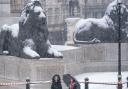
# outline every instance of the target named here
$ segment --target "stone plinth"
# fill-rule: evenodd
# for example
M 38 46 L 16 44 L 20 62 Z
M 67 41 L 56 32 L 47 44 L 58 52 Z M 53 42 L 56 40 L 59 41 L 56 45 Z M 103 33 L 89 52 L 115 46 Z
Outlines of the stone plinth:
M 106 71 L 113 72 L 117 72 L 118 64 L 117 62 L 118 58 L 118 53 L 117 47 L 118 49 L 118 44 L 114 43 L 107 43 L 105 44 L 99 44 L 83 45 L 79 46 L 81 47 L 59 46 L 53 46 L 57 49 L 63 53 L 64 57 L 63 59 L 51 58 L 41 58 L 40 60 L 36 60 L 24 59 L 16 57 L 8 56 L 0 56 L 0 82 L 18 82 L 25 81 L 25 80 L 28 76 L 31 80 L 32 81 L 44 81 L 51 80 L 51 79 L 54 74 L 58 74 L 62 76 L 63 74 L 68 73 L 72 74 L 73 75 L 77 75 L 82 73 L 93 72 L 108 72 Z M 128 54 L 127 56 L 128 50 L 128 43 L 124 43 L 123 45 L 122 43 L 122 71 L 128 71 Z M 33 85 L 32 84 L 31 89 L 50 89 L 51 84 L 43 84 L 39 85 Z M 2 89 L 23 89 L 26 87 L 24 86 L 17 86 L 13 87 L 2 87 Z M 67 89 L 63 83 L 63 89 Z
M 0 82 L 24 82 L 27 77 L 28 77 L 32 80 L 30 81 L 44 81 L 51 80 L 53 75 L 56 74 L 60 74 L 62 76 L 64 72 L 64 67 L 63 60 L 61 59 L 44 59 L 36 60 L 24 59 L 16 57 L 8 56 L 0 56 Z M 26 87 L 22 85 L 20 86 L 13 87 L 7 88 L 9 87 L 5 87 L 2 89 L 22 89 L 20 88 L 24 89 Z M 49 89 L 50 85 L 51 84 L 45 84 L 40 86 L 41 87 L 45 87 L 45 89 Z M 39 86 L 32 85 L 32 89 L 37 89 L 38 86 L 39 88 Z M 2 79 L 4 80 L 1 80 Z

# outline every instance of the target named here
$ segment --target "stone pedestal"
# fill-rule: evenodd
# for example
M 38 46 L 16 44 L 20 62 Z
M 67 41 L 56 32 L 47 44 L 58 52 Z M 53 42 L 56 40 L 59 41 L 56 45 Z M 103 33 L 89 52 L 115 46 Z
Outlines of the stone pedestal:
M 79 18 L 69 18 L 65 19 L 65 21 L 67 25 L 67 42 L 64 44 L 69 45 L 73 45 L 74 44 L 73 39 L 73 34 L 76 29 L 75 28 L 76 23 L 81 19 Z
M 25 80 L 28 76 L 31 80 L 32 81 L 46 81 L 51 80 L 53 75 L 55 74 L 59 74 L 61 77 L 62 79 L 62 75 L 68 73 L 74 76 L 79 74 L 91 72 L 117 72 L 118 64 L 117 60 L 118 54 L 118 44 L 114 43 L 109 43 L 111 44 L 98 44 L 84 45 L 81 47 L 77 47 L 69 49 L 67 49 L 68 47 L 66 46 L 62 51 L 62 48 L 58 47 L 59 50 L 63 52 L 64 57 L 63 59 L 51 58 L 42 58 L 39 60 L 33 60 L 20 58 L 16 57 L 8 56 L 0 56 L 0 83 L 7 82 L 25 82 Z M 126 44 L 122 44 L 122 71 L 128 71 L 128 54 L 127 56 L 128 50 L 128 43 L 124 43 Z M 34 85 L 36 84 L 31 85 L 31 89 L 50 89 L 51 84 L 50 83 L 48 84 L 40 84 Z M 14 87 L 6 86 L 1 87 L 0 89 L 25 89 L 25 85 L 20 85 L 22 86 L 12 86 Z M 63 85 L 63 89 L 68 89 L 64 84 Z

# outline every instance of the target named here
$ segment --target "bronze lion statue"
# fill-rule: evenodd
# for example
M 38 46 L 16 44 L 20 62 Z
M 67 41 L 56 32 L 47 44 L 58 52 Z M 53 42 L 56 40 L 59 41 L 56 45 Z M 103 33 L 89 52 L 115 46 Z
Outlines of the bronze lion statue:
M 56 50 L 52 48 L 51 44 L 48 38 L 49 33 L 48 31 L 46 15 L 44 9 L 43 9 L 39 0 L 32 0 L 31 2 L 26 5 L 21 14 L 21 15 L 20 19 L 19 24 L 7 25 L 2 26 L 2 28 L 0 30 L 0 54 L 7 54 L 13 56 L 21 57 L 26 58 L 39 58 L 50 57 L 61 58 L 64 56 L 61 53 Z

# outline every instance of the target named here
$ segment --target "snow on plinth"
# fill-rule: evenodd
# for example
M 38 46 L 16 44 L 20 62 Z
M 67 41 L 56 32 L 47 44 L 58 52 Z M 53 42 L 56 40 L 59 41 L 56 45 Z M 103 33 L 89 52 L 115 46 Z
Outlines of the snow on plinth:
M 39 0 L 31 0 L 32 2 L 37 1 L 41 1 Z
M 78 49 L 79 47 L 70 46 L 60 45 L 52 45 L 52 48 L 56 49 L 58 51 L 64 51 L 69 50 Z
M 99 73 L 89 73 L 81 74 L 76 76 L 76 79 L 81 82 L 85 82 L 84 81 L 85 78 L 89 78 L 89 82 L 93 82 L 108 83 L 116 83 L 117 81 L 117 73 L 115 72 L 101 72 Z M 99 85 L 97 84 L 93 85 L 95 84 L 90 84 L 89 87 L 89 89 L 117 89 L 117 86 L 115 85 Z M 122 72 L 122 82 L 126 82 L 126 78 L 128 77 L 128 72 Z M 81 89 L 84 89 L 84 84 L 81 84 Z M 123 89 L 128 89 L 126 87 L 126 83 L 124 86 L 123 84 Z

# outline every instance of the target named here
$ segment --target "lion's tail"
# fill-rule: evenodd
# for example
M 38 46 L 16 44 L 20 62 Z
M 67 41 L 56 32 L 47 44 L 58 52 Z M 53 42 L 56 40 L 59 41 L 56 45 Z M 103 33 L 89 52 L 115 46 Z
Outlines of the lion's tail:
M 100 43 L 100 40 L 97 40 L 95 37 L 93 40 L 89 41 L 85 41 L 77 40 L 76 37 L 76 33 L 73 33 L 73 40 L 75 44 L 91 44 Z

